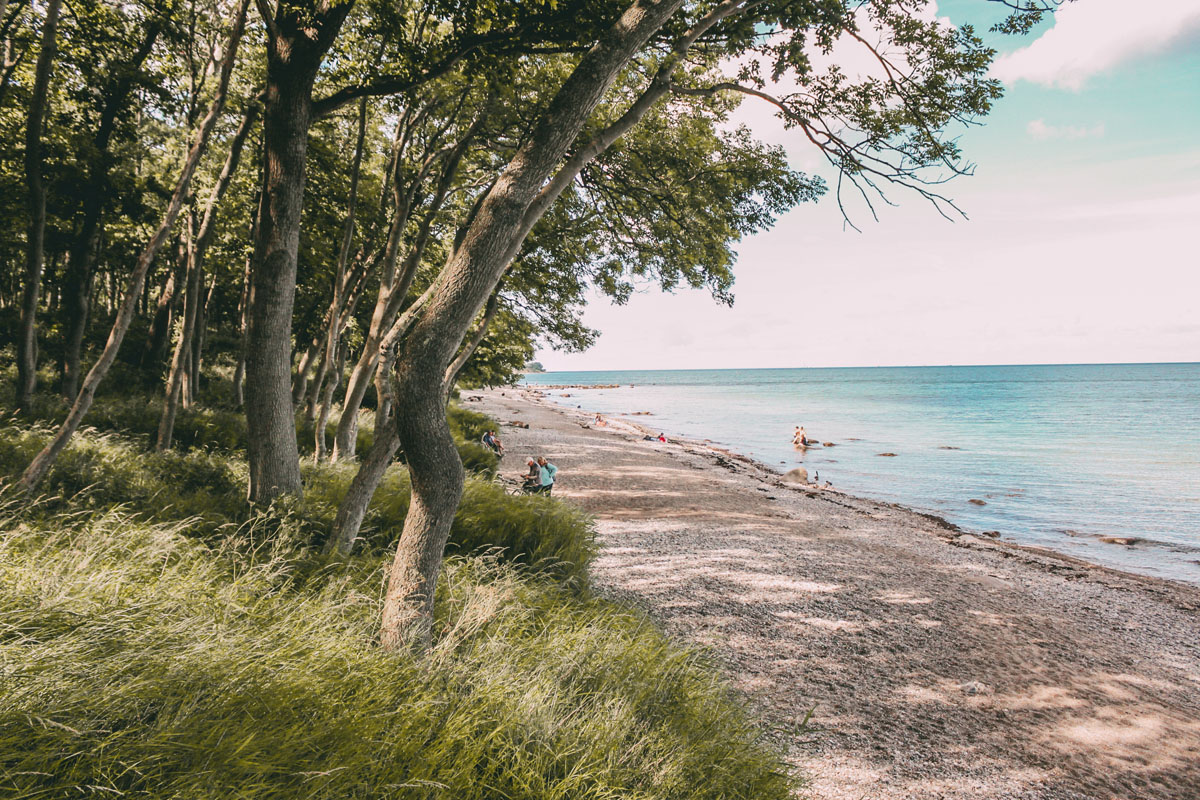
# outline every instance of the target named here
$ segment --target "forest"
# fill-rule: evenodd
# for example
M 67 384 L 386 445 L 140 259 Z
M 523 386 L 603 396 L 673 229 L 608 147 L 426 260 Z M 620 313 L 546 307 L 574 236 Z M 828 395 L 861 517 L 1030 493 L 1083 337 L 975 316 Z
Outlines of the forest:
M 541 347 L 585 350 L 597 335 L 580 317 L 588 300 L 626 301 L 634 291 L 704 288 L 720 303 L 732 303 L 736 245 L 799 203 L 825 198 L 868 217 L 881 205 L 910 197 L 949 217 L 961 214 L 942 186 L 971 170 L 956 141 L 1001 95 L 987 71 L 994 53 L 972 27 L 944 25 L 915 0 L 279 0 L 0 0 L 0 204 L 0 315 L 3 319 L 7 578 L 21 582 L 41 568 L 78 585 L 80 608 L 104 601 L 103 581 L 133 582 L 138 560 L 161 561 L 163 572 L 133 592 L 151 605 L 216 582 L 230 605 L 261 595 L 256 624 L 288 627 L 289 643 L 261 640 L 255 657 L 321 660 L 321 637 L 364 694 L 378 690 L 383 661 L 357 652 L 358 641 L 409 657 L 487 647 L 463 616 L 489 581 L 513 597 L 541 588 L 532 615 L 554 616 L 554 598 L 584 591 L 586 523 L 552 500 L 510 499 L 487 488 L 496 463 L 473 442 L 487 424 L 451 403 L 459 387 L 510 384 Z M 764 143 L 737 116 L 742 103 L 764 103 L 826 166 L 814 174 L 797 171 L 784 147 Z M 998 7 L 996 31 L 1025 32 L 1054 4 L 981 1 Z M 397 691 L 433 698 L 438 677 L 415 673 L 371 702 L 399 702 Z M 379 603 L 343 610 L 337 591 L 375 595 L 364 575 L 384 574 Z M 211 631 L 220 616 L 213 600 L 178 622 Z M 108 708 L 134 730 L 139 700 L 132 692 Z M 507 549 L 480 562 L 445 561 L 448 550 Z M 3 767 L 30 797 L 37 780 L 12 775 L 44 768 L 17 761 Z M 511 511 L 521 522 L 470 525 L 469 518 Z M 543 541 L 565 519 L 569 554 Z M 612 612 L 577 598 L 575 612 L 593 621 Z M 654 636 L 617 613 L 614 624 L 632 638 Z M 141 638 L 169 622 L 124 620 Z M 79 559 L 108 565 L 89 583 Z M 561 789 L 494 796 L 580 796 Z M 87 683 L 75 677 L 78 703 L 87 705 Z M 133 772 L 122 772 L 112 785 L 137 786 Z M 61 738 L 64 732 L 46 721 L 39 736 Z

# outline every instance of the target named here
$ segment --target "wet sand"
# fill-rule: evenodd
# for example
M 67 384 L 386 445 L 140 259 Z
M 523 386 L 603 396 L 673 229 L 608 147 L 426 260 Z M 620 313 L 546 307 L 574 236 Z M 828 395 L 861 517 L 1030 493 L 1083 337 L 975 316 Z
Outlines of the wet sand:
M 933 518 L 894 505 L 792 486 L 761 465 L 695 442 L 644 442 L 633 418 L 593 428 L 593 413 L 551 406 L 525 390 L 470 392 L 482 400 L 466 403 L 495 417 L 508 450 L 502 469 L 516 476 L 528 455 L 545 454 L 561 469 L 555 493 L 595 514 L 602 551 L 593 571 L 598 590 L 644 609 L 671 634 L 706 648 L 755 707 L 813 797 L 876 800 L 939 798 L 1200 799 L 1200 588 L 1095 566 L 1069 557 L 964 533 Z

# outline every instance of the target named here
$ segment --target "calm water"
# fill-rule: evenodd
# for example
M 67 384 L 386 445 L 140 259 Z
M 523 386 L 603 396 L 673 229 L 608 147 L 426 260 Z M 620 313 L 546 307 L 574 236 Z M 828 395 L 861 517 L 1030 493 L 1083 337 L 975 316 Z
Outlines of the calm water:
M 892 501 L 940 515 L 970 530 L 999 532 L 1013 541 L 1050 547 L 1094 561 L 1179 580 L 1200 582 L 1200 364 L 1099 365 L 575 372 L 529 375 L 528 384 L 622 384 L 620 389 L 570 390 L 570 399 L 550 393 L 555 401 L 611 414 L 650 410 L 653 416 L 634 419 L 670 434 L 709 439 L 785 471 L 799 465 L 853 494 Z M 794 425 L 803 424 L 812 438 L 837 444 L 797 453 L 789 444 Z M 1138 537 L 1133 547 L 1100 542 L 1106 536 Z

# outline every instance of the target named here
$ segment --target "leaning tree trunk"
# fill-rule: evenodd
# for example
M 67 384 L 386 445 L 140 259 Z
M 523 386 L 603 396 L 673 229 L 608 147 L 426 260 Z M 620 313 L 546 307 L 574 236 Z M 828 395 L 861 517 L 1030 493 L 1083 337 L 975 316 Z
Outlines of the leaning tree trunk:
M 399 447 L 399 439 L 395 426 L 389 423 L 377 427 L 375 441 L 352 481 L 338 509 L 334 524 L 333 533 L 326 545 L 326 552 L 347 555 L 352 551 L 371 500 L 377 488 L 381 482 Z
M 195 221 L 194 212 L 189 212 L 184 236 L 186 257 L 187 281 L 184 317 L 176 350 L 173 356 L 166 388 L 164 404 L 156 439 L 156 450 L 163 451 L 171 446 L 174 425 L 179 406 L 189 407 L 194 399 L 199 373 L 199 363 L 201 348 L 197 346 L 203 331 L 202 317 L 206 303 L 200 299 L 204 293 L 203 264 L 207 248 L 213 237 L 219 206 L 239 164 L 244 144 L 258 116 L 258 101 L 252 101 L 231 141 L 225 162 L 209 195 L 199 230 L 194 237 Z
M 494 289 L 519 244 L 527 210 L 563 158 L 608 88 L 637 52 L 682 4 L 682 0 L 635 3 L 579 62 L 555 96 L 531 134 L 491 188 L 435 283 L 434 294 L 397 352 L 395 391 L 397 429 L 412 479 L 412 502 L 394 558 L 385 599 L 381 635 L 384 647 L 428 647 L 431 641 L 433 600 L 445 545 L 461 493 L 463 472 L 445 416 L 443 376 L 472 321 Z
M 17 365 L 18 369 L 17 403 L 19 411 L 27 414 L 31 409 L 36 382 L 37 360 L 37 335 L 36 320 L 44 261 L 44 241 L 46 217 L 46 193 L 42 175 L 42 135 L 47 107 L 50 76 L 57 50 L 56 32 L 62 0 L 50 0 L 43 25 L 41 47 L 35 69 L 35 75 L 26 128 L 25 172 L 30 210 L 26 252 L 25 279 L 22 301 L 22 311 L 18 335 Z
M 195 133 L 172 195 L 158 227 L 137 260 L 104 350 L 86 377 L 70 411 L 53 438 L 25 470 L 20 479 L 21 484 L 28 493 L 34 491 L 79 426 L 94 400 L 95 393 L 114 361 L 137 308 L 146 275 L 153 260 L 170 234 L 189 189 L 192 177 L 206 149 L 209 137 L 224 106 L 230 80 L 243 30 L 249 0 L 241 0 L 230 21 L 230 33 L 222 61 L 220 77 L 213 100 L 204 119 Z
M 249 499 L 255 503 L 269 502 L 282 494 L 300 494 L 302 487 L 291 391 L 291 331 L 305 174 L 308 133 L 312 120 L 312 89 L 320 65 L 353 4 L 345 1 L 315 16 L 302 14 L 281 3 L 269 25 L 266 102 L 263 127 L 264 145 L 264 174 L 248 317 L 245 389 L 245 405 L 248 427 Z

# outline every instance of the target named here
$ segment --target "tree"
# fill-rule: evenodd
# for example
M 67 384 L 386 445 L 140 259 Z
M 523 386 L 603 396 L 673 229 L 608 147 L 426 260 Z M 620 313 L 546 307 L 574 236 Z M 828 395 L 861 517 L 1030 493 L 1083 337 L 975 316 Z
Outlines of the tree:
M 46 221 L 46 193 L 42 175 L 43 164 L 42 153 L 43 123 L 48 102 L 50 75 L 57 51 L 56 39 L 61 0 L 50 0 L 43 23 L 41 48 L 38 58 L 26 129 L 25 168 L 29 202 L 29 223 L 26 250 L 26 265 L 20 329 L 18 335 L 18 383 L 17 392 L 18 408 L 25 413 L 31 408 L 36 381 L 37 359 L 37 337 L 36 320 L 44 259 L 44 240 Z
M 937 165 L 958 173 L 957 149 L 939 134 L 946 126 L 986 112 L 1000 88 L 984 76 L 991 54 L 968 30 L 950 31 L 912 17 L 910 5 L 880 1 L 863 5 L 865 21 L 877 26 L 903 55 L 902 62 L 862 38 L 856 9 L 842 4 L 757 3 L 734 0 L 696 9 L 667 0 L 633 3 L 575 65 L 541 112 L 529 137 L 499 173 L 469 217 L 407 335 L 398 344 L 392 396 L 404 413 L 395 416 L 398 439 L 409 468 L 414 494 L 389 577 L 382 629 L 384 646 L 428 646 L 434 593 L 446 538 L 461 493 L 462 473 L 444 415 L 444 374 L 467 331 L 535 223 L 588 166 L 673 93 L 709 96 L 731 91 L 769 98 L 863 193 L 886 180 L 908 186 L 938 205 L 945 202 L 922 172 Z M 711 72 L 681 69 L 697 42 L 711 32 L 718 34 L 706 43 L 725 57 L 767 57 L 775 80 L 792 70 L 801 89 L 784 100 L 772 98 L 761 87 L 765 82 L 756 61 L 741 70 L 741 82 L 711 79 Z M 828 51 L 843 34 L 856 39 L 879 59 L 886 76 L 853 82 L 837 69 L 819 75 L 810 70 L 805 48 L 809 37 Z M 639 55 L 654 66 L 624 112 L 605 126 L 588 130 L 591 114 L 621 75 L 638 71 L 633 59 Z M 641 53 L 652 36 L 669 29 L 673 41 L 667 54 Z M 765 29 L 782 33 L 766 45 L 756 44 Z

